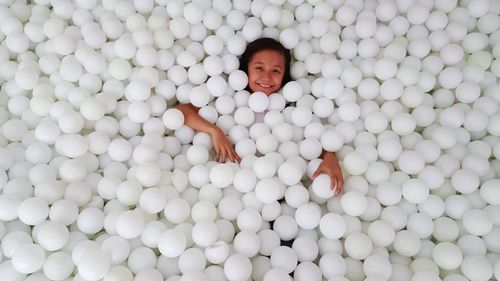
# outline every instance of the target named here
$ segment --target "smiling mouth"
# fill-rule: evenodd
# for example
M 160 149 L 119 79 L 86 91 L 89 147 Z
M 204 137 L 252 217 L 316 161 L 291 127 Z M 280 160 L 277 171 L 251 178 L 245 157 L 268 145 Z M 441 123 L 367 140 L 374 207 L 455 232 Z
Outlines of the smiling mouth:
M 256 83 L 258 86 L 264 88 L 269 89 L 273 87 L 273 85 L 267 84 Z

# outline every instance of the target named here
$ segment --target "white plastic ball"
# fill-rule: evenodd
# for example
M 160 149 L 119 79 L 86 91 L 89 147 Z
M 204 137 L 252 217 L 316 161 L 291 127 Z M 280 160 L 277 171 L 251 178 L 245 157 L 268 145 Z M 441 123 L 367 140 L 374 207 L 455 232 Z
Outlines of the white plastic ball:
M 416 255 L 420 251 L 421 247 L 421 242 L 417 235 L 413 232 L 408 230 L 404 230 L 397 232 L 394 241 L 394 247 L 397 253 L 403 256 L 408 257 Z
M 24 200 L 19 206 L 17 210 L 19 219 L 25 224 L 30 225 L 35 225 L 39 224 L 45 220 L 48 216 L 49 210 L 47 203 L 43 200 L 39 198 L 35 197 L 31 197 Z
M 210 170 L 210 180 L 212 184 L 217 187 L 222 188 L 229 186 L 233 181 L 234 175 L 233 170 L 229 165 L 223 164 L 219 164 L 215 166 Z
M 303 90 L 301 86 L 298 82 L 294 81 L 289 82 L 283 86 L 283 96 L 287 101 L 292 102 L 299 100 L 299 98 L 303 96 Z
M 321 212 L 315 205 L 308 203 L 310 204 L 304 204 L 297 208 L 296 212 L 295 213 L 295 219 L 297 222 L 298 226 L 299 226 L 303 229 L 313 229 L 317 227 L 319 225 L 321 217 Z
M 352 190 L 345 193 L 344 194 L 341 198 L 341 205 L 344 212 L 352 216 L 358 216 L 364 213 L 367 207 L 368 203 L 366 198 L 364 195 L 357 191 Z
M 493 223 L 487 213 L 482 210 L 476 209 L 472 209 L 465 212 L 463 216 L 462 221 L 465 230 L 472 234 L 477 236 L 481 236 L 486 234 L 490 232 L 493 227 Z
M 327 213 L 322 216 L 319 225 L 321 233 L 323 236 L 329 239 L 338 239 L 344 236 L 346 232 L 347 228 L 346 222 L 342 216 L 338 214 L 334 213 Z
M 71 275 L 74 269 L 74 265 L 71 259 L 71 255 L 67 253 L 62 251 L 58 251 L 51 254 L 46 258 L 45 263 L 43 267 L 43 271 L 46 277 L 52 280 L 63 280 Z
M 464 258 L 461 266 L 461 270 L 464 274 L 469 280 L 487 280 L 492 277 L 493 273 L 493 267 L 490 263 L 485 257 L 481 256 L 473 255 L 469 255 Z
M 204 221 L 196 223 L 193 227 L 192 232 L 192 234 L 193 242 L 197 245 L 201 247 L 205 248 L 212 245 L 217 240 L 218 234 L 217 226 L 213 222 L 207 221 L 202 222 Z
M 37 271 L 42 268 L 46 258 L 46 254 L 43 248 L 36 244 L 28 243 L 23 245 L 22 245 L 17 249 L 12 257 L 12 265 L 14 269 L 18 272 L 26 274 L 32 273 Z
M 186 247 L 186 239 L 183 233 L 179 230 L 174 229 L 170 229 L 163 233 L 158 243 L 158 248 L 161 254 L 171 258 L 180 256 L 184 251 Z
M 116 228 L 117 234 L 126 239 L 132 239 L 137 237 L 141 235 L 144 230 L 145 226 L 145 221 L 142 215 L 136 211 L 126 211 L 118 216 L 116 223 Z
M 455 244 L 448 242 L 442 242 L 438 244 L 433 248 L 432 255 L 433 259 L 439 267 L 447 270 L 451 270 L 459 267 L 462 263 L 463 255 L 459 248 Z
M 368 162 L 366 158 L 361 153 L 355 151 L 348 153 L 344 158 L 343 165 L 348 174 L 355 175 L 360 175 L 364 173 L 367 169 L 368 167 Z
M 263 112 L 268 108 L 269 104 L 269 99 L 267 95 L 262 92 L 256 92 L 251 94 L 248 100 L 248 106 L 255 112 Z
M 364 234 L 359 232 L 350 233 L 346 238 L 344 246 L 347 254 L 352 258 L 357 260 L 361 260 L 367 258 L 371 253 L 373 249 L 373 245 L 370 239 Z
M 248 80 L 246 73 L 240 70 L 235 70 L 229 74 L 228 81 L 229 85 L 233 90 L 238 91 L 243 89 L 247 86 Z
M 97 250 L 88 250 L 81 258 L 78 263 L 78 271 L 81 276 L 86 279 L 91 280 L 97 280 L 102 278 L 106 275 L 110 268 L 110 259 L 108 255 L 104 253 Z
M 226 277 L 231 281 L 242 281 L 246 280 L 251 276 L 252 270 L 252 264 L 248 258 L 241 254 L 234 254 L 229 257 L 226 261 L 224 265 L 224 272 Z

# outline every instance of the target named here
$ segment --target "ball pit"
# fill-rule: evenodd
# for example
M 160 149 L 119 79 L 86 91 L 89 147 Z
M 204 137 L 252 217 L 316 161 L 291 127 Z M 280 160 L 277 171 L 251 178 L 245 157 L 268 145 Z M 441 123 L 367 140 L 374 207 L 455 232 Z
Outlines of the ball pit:
M 28 280 L 139 281 L 261 280 L 265 281 L 300 280 L 358 281 L 367 280 L 467 280 L 500 280 L 500 126 L 499 99 L 500 57 L 500 2 L 489 0 L 380 1 L 306 0 L 215 0 L 211 1 L 151 0 L 46 0 L 24 1 L 0 0 L 0 278 L 6 281 Z M 272 95 L 247 92 L 248 77 L 239 67 L 238 59 L 249 42 L 261 37 L 274 37 L 292 52 L 292 80 Z M 242 162 L 216 163 L 210 135 L 187 127 L 177 103 L 191 103 L 200 108 L 199 115 L 221 128 L 231 141 Z M 321 163 L 321 151 L 335 152 L 341 164 L 345 183 L 341 196 L 334 196 L 327 174 L 310 178 Z

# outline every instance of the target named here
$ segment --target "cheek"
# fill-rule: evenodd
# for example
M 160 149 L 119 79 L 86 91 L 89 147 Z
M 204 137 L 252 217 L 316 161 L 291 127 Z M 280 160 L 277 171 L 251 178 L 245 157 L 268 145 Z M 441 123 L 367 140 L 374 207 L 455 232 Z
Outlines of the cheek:
M 281 85 L 284 78 L 283 76 L 279 76 L 281 77 L 276 77 L 274 80 L 276 84 L 280 86 Z
M 255 72 L 250 71 L 248 74 L 248 80 L 251 81 L 255 81 L 258 77 L 259 76 L 254 73 Z

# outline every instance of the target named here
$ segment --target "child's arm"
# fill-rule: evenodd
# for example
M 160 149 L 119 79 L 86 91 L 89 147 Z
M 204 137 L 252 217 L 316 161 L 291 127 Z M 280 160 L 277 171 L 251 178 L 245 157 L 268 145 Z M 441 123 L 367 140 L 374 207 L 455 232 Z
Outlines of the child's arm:
M 220 128 L 213 124 L 207 121 L 198 114 L 199 109 L 190 104 L 180 104 L 176 107 L 183 113 L 185 120 L 185 125 L 195 130 L 207 133 L 211 136 L 215 151 L 216 151 L 216 160 L 223 163 L 227 158 L 235 162 L 239 162 L 240 160 L 231 143 Z
M 323 160 L 314 173 L 311 177 L 314 180 L 319 174 L 323 172 L 330 176 L 331 185 L 330 188 L 335 191 L 335 195 L 339 195 L 341 193 L 343 186 L 343 178 L 341 169 L 337 158 L 335 153 L 326 151 L 323 150 L 321 156 Z

